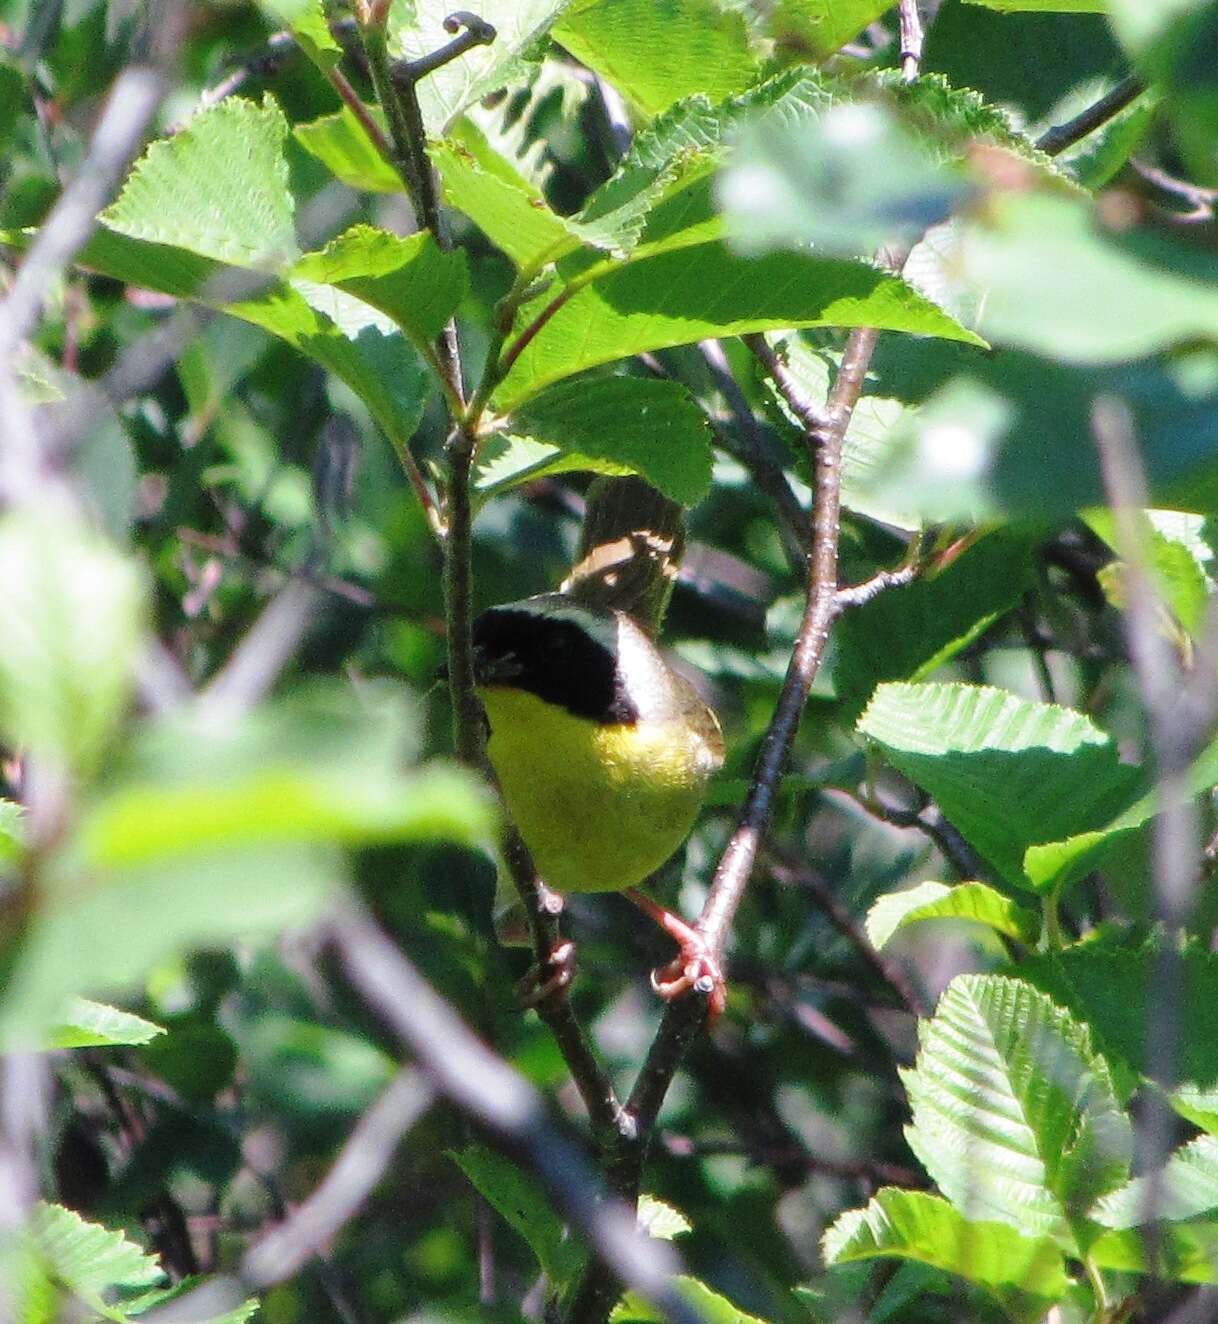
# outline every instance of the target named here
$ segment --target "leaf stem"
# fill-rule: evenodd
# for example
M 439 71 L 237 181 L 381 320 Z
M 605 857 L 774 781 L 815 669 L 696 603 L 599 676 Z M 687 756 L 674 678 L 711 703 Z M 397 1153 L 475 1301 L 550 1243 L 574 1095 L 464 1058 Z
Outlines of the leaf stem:
M 1060 887 L 1054 886 L 1042 899 L 1043 933 L 1046 945 L 1050 951 L 1061 951 L 1066 944 L 1060 921 L 1059 903 Z

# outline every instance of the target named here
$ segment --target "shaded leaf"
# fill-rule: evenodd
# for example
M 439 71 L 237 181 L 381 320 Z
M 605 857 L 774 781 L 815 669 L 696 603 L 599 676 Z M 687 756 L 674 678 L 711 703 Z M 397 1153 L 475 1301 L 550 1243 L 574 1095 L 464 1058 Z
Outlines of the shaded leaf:
M 728 1300 L 697 1280 L 680 1274 L 673 1280 L 678 1291 L 700 1314 L 706 1324 L 768 1324 L 765 1320 L 742 1311 Z M 628 1292 L 614 1308 L 610 1316 L 610 1324 L 663 1324 L 667 1317 L 632 1292 Z
M 544 1272 L 558 1285 L 567 1282 L 580 1270 L 583 1256 L 579 1246 L 568 1237 L 561 1221 L 552 1210 L 544 1192 L 538 1184 L 512 1163 L 481 1145 L 472 1144 L 450 1155 L 483 1197 L 530 1246 Z
M 1047 1237 L 1027 1237 L 1005 1222 L 970 1221 L 944 1199 L 928 1193 L 882 1188 L 864 1209 L 843 1213 L 824 1235 L 821 1249 L 828 1265 L 886 1256 L 915 1260 L 990 1287 L 1008 1287 L 1052 1299 L 1064 1294 L 1067 1284 L 1061 1250 Z
M 602 377 L 558 384 L 535 396 L 514 412 L 512 423 L 534 439 L 638 472 L 672 500 L 685 505 L 695 505 L 709 490 L 711 475 L 710 435 L 706 417 L 685 388 L 677 383 L 630 377 Z
M 1135 797 L 1143 781 L 1138 770 L 1121 764 L 1115 743 L 1080 713 L 1047 704 L 1030 703 L 1006 692 L 982 686 L 881 684 L 857 725 L 858 732 L 880 748 L 889 762 L 931 795 L 971 844 L 1013 884 L 1036 889 L 1047 885 L 1042 875 L 1029 876 L 1023 859 L 1029 846 L 1104 824 Z
M 1067 363 L 1106 363 L 1140 357 L 1197 337 L 1213 337 L 1218 330 L 1218 282 L 1209 259 L 1150 231 L 1103 232 L 1092 207 L 1052 196 L 1007 195 L 987 211 L 986 223 L 968 226 L 962 248 L 963 271 L 985 297 L 978 330 L 990 340 L 1040 352 Z
M 89 774 L 95 769 L 125 709 L 141 638 L 145 593 L 140 569 L 103 539 L 58 512 L 39 510 L 8 514 L 0 524 L 0 666 L 0 729 L 6 742 Z
M 477 126 L 466 117 L 455 122 L 446 139 L 429 147 L 429 155 L 440 174 L 447 202 L 471 218 L 495 245 L 502 249 L 519 267 L 533 269 L 558 259 L 580 245 L 577 227 L 551 210 L 540 190 L 516 171 L 515 167 L 492 149 Z
M 1088 1024 L 1098 1047 L 1111 1062 L 1122 1064 L 1132 1080 L 1156 1070 L 1157 1061 L 1151 1037 L 1157 978 L 1163 967 L 1162 935 L 1153 935 L 1142 942 L 1119 938 L 1076 944 L 1051 954 L 1030 957 L 1021 963 L 1020 974 Z M 1218 1125 L 1218 955 L 1190 942 L 1179 954 L 1180 979 L 1178 1027 L 1180 1039 L 1170 1102 L 1183 1115 L 1210 1130 Z
M 302 147 L 322 162 L 342 182 L 360 191 L 383 193 L 402 193 L 404 184 L 396 170 L 378 151 L 352 112 L 345 105 L 340 111 L 303 123 L 293 124 L 293 134 Z M 384 127 L 383 114 L 378 107 L 369 107 L 369 113 Z
M 500 409 L 509 410 L 547 385 L 587 368 L 648 350 L 695 342 L 700 339 L 795 326 L 872 326 L 976 343 L 975 337 L 898 278 L 865 264 L 784 253 L 751 259 L 732 255 L 722 244 L 710 243 L 639 259 L 607 271 L 603 276 L 551 291 L 523 309 L 517 319 L 518 333 L 558 295 L 564 300 L 524 348 L 493 400 Z
M 1105 1226 L 1118 1229 L 1136 1227 L 1157 1219 L 1176 1221 L 1193 1218 L 1218 1209 L 1218 1138 L 1206 1134 L 1176 1150 L 1153 1182 L 1146 1176 L 1138 1177 L 1102 1198 L 1090 1212 L 1090 1217 Z
M 867 936 L 875 947 L 883 948 L 898 931 L 912 924 L 934 919 L 952 919 L 974 921 L 1025 944 L 1034 944 L 1040 932 L 1040 918 L 1035 912 L 1017 904 L 984 883 L 968 882 L 951 885 L 928 881 L 906 890 L 881 897 L 871 906 L 865 921 Z
M 574 0 L 555 29 L 555 38 L 585 65 L 597 72 L 648 115 L 656 114 L 685 97 L 699 92 L 715 99 L 740 91 L 752 82 L 759 68 L 742 12 L 717 0 Z
M 464 252 L 443 252 L 426 230 L 403 239 L 372 226 L 356 225 L 329 243 L 324 249 L 301 257 L 291 270 L 294 278 L 336 287 L 387 315 L 415 342 L 429 342 L 436 338 L 466 293 L 468 281 Z

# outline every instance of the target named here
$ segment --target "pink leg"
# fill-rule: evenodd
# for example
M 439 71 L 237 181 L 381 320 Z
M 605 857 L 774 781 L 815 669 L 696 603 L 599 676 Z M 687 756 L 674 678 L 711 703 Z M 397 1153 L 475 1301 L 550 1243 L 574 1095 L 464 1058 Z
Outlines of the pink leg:
M 653 901 L 638 889 L 632 888 L 624 894 L 672 937 L 679 947 L 679 954 L 671 963 L 653 972 L 651 978 L 652 986 L 662 999 L 669 1002 L 691 990 L 707 995 L 708 1018 L 713 1022 L 723 1013 L 726 1005 L 726 986 L 720 965 L 700 933 L 680 917 Z

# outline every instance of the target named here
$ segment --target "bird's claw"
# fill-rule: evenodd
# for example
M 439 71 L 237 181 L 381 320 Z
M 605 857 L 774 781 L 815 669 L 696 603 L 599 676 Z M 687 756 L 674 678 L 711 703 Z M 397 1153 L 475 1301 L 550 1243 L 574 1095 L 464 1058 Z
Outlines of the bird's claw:
M 703 940 L 696 936 L 682 940 L 680 953 L 672 962 L 651 972 L 651 987 L 667 1003 L 692 991 L 706 997 L 708 1018 L 712 1023 L 722 1015 L 726 1006 L 726 984 L 720 965 Z
M 549 954 L 544 964 L 532 968 L 516 985 L 516 993 L 521 1008 L 526 1010 L 540 1005 L 564 991 L 573 981 L 577 967 L 577 949 L 574 941 L 566 940 L 559 943 Z

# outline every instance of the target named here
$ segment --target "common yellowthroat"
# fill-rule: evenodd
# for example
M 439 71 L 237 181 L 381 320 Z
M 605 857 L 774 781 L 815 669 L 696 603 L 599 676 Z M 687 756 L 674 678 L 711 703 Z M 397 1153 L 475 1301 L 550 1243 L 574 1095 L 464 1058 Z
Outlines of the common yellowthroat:
M 662 616 L 682 537 L 677 526 L 639 528 L 640 521 L 657 526 L 657 494 L 638 480 L 614 480 L 594 488 L 584 529 L 584 554 L 562 590 L 491 608 L 474 621 L 475 678 L 489 724 L 487 751 L 510 814 L 546 883 L 557 892 L 624 891 L 678 941 L 682 955 L 652 979 L 658 991 L 668 998 L 709 977 L 712 1015 L 723 1008 L 722 977 L 694 929 L 637 890 L 680 846 L 693 827 L 710 779 L 723 764 L 724 746 L 718 719 L 689 683 L 669 666 L 647 629 Z M 637 607 L 638 615 L 611 604 L 617 601 Z

